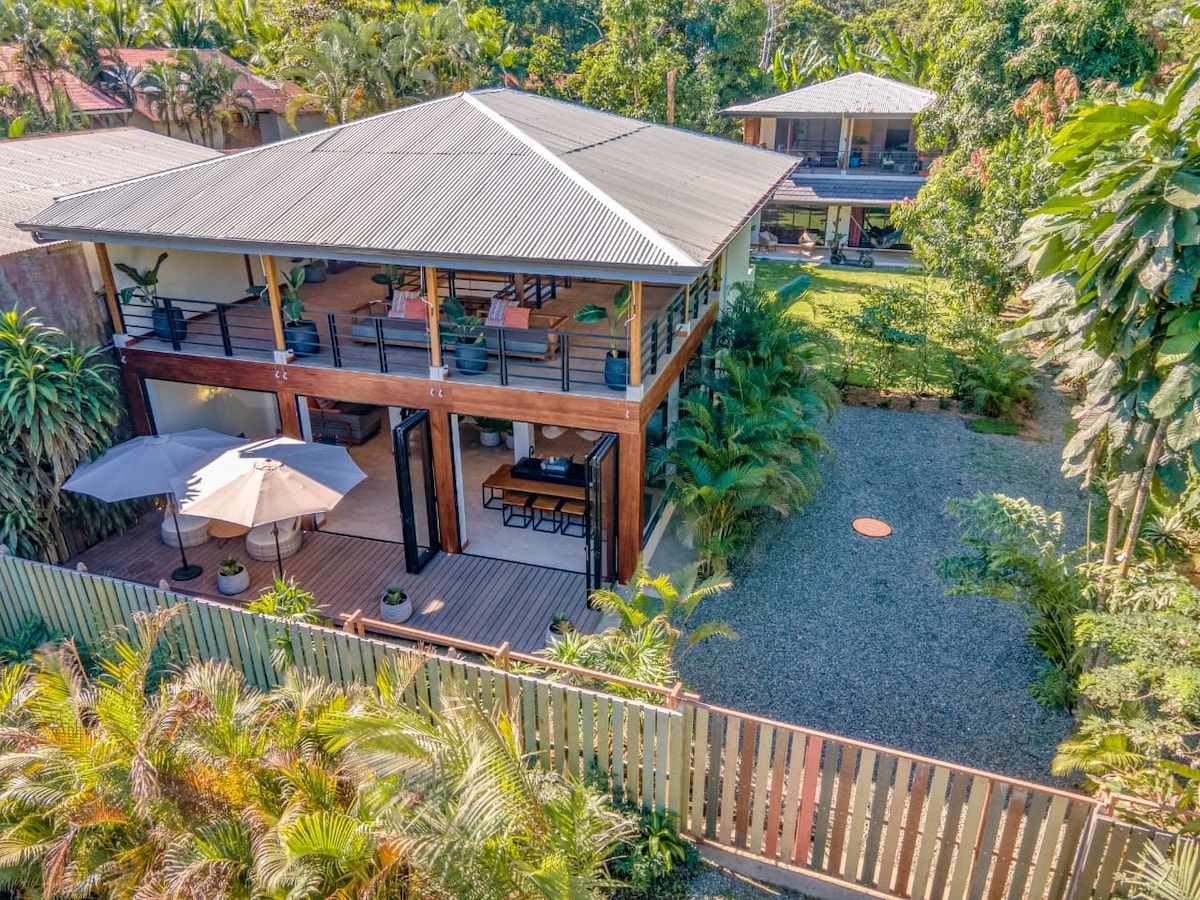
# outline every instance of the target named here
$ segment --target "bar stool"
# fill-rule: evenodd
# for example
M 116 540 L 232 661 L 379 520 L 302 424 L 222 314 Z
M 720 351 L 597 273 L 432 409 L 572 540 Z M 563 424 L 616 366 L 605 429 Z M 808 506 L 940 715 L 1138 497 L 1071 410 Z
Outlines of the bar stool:
M 533 530 L 548 533 L 556 533 L 560 530 L 559 511 L 561 501 L 557 498 L 538 495 L 534 497 L 530 505 L 533 517 L 532 524 Z
M 583 501 L 569 500 L 564 500 L 559 505 L 558 513 L 559 517 L 560 530 L 563 535 L 584 537 L 586 507 Z
M 532 519 L 529 505 L 534 498 L 529 494 L 518 491 L 505 491 L 502 507 L 502 517 L 504 526 L 525 528 L 529 526 Z

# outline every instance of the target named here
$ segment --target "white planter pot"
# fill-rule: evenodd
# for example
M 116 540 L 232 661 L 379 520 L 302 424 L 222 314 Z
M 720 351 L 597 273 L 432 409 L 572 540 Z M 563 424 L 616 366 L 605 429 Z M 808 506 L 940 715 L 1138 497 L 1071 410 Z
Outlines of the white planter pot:
M 505 445 L 507 449 L 511 450 L 515 448 L 514 435 L 508 434 L 505 438 Z
M 217 574 L 217 585 L 219 592 L 225 595 L 237 595 L 248 589 L 250 580 L 248 569 L 243 566 L 237 574 L 231 575 Z
M 497 432 L 480 432 L 480 444 L 487 447 L 494 447 L 500 445 L 500 434 Z
M 548 625 L 545 632 L 545 639 L 544 644 L 548 647 L 553 639 L 561 640 L 566 636 L 561 633 L 553 631 Z
M 407 598 L 399 604 L 388 604 L 381 599 L 380 606 L 380 617 L 382 621 L 392 624 L 401 624 L 407 621 L 413 615 L 413 605 L 411 599 Z

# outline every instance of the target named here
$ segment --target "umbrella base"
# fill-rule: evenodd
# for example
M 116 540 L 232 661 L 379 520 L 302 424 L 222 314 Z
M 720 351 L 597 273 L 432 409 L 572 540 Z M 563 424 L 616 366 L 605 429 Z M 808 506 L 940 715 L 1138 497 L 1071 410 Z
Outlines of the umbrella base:
M 171 581 L 181 582 L 193 580 L 199 577 L 203 571 L 203 567 L 196 565 L 182 566 L 174 570 L 171 574 Z

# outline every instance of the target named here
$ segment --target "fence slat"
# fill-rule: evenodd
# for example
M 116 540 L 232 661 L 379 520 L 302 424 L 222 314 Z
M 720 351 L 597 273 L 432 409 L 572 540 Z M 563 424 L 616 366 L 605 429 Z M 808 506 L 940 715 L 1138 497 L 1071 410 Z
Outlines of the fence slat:
M 1006 808 L 1005 822 L 998 846 L 995 865 L 990 888 L 987 895 L 989 900 L 1003 900 L 1004 890 L 1013 860 L 1016 844 L 1022 823 L 1025 817 L 1025 808 L 1029 793 L 1019 786 L 1014 786 Z
M 783 729 L 775 734 L 772 762 L 770 791 L 770 803 L 766 814 L 764 852 L 768 858 L 777 859 L 779 855 L 779 843 L 784 796 L 784 781 L 787 763 L 789 758 L 789 747 L 794 736 Z
M 1041 843 L 1030 883 L 1030 889 L 1027 896 L 1041 900 L 1045 895 L 1051 872 L 1051 867 L 1055 858 L 1060 841 L 1060 835 L 1064 826 L 1069 805 L 1067 798 L 1057 795 L 1051 800 Z
M 930 789 L 914 874 L 911 895 L 915 900 L 924 900 L 928 895 L 926 891 L 935 848 L 939 845 L 939 836 L 942 830 L 942 811 L 946 801 L 946 794 L 950 773 L 945 767 L 938 766 L 934 768 L 932 784 Z
M 841 874 L 841 863 L 843 858 L 846 829 L 854 780 L 855 765 L 858 755 L 858 749 L 849 745 L 844 744 L 841 749 L 840 764 L 837 775 L 836 804 L 831 813 L 832 823 L 830 846 L 827 869 L 832 874 Z
M 690 739 L 692 743 L 691 780 L 690 793 L 691 815 L 691 826 L 690 830 L 693 835 L 706 835 L 705 818 L 706 795 L 705 791 L 709 749 L 712 745 L 709 736 L 709 713 L 707 709 L 700 708 L 695 711 L 694 731 L 690 734 L 685 733 L 685 742 Z
M 901 758 L 897 764 L 892 796 L 878 878 L 874 884 L 880 889 L 888 893 L 895 879 L 895 867 L 899 845 L 903 832 L 903 814 L 909 791 L 908 787 L 913 764 L 907 758 Z
M 746 717 L 741 723 L 740 738 L 734 739 L 740 748 L 735 808 L 734 837 L 735 846 L 745 848 L 747 844 L 747 835 L 750 821 L 752 797 L 752 784 L 758 729 L 754 721 Z
M 962 816 L 969 777 L 962 773 L 954 773 L 950 790 L 950 797 L 947 807 L 940 849 L 934 870 L 934 874 L 929 896 L 935 900 L 944 897 L 951 864 L 954 858 L 962 827 Z
M 1115 825 L 1099 872 L 1094 885 L 1094 891 L 1092 895 L 1095 900 L 1106 900 L 1111 894 L 1121 862 L 1125 857 L 1129 841 L 1133 833 L 1132 827 L 1123 823 Z
M 819 736 L 809 735 L 804 757 L 799 817 L 796 829 L 795 844 L 791 861 L 797 865 L 806 866 L 812 851 L 814 820 L 816 812 L 816 799 L 820 777 L 820 770 L 824 741 Z
M 758 734 L 753 787 L 753 805 L 750 810 L 748 843 L 750 851 L 756 855 L 762 854 L 766 828 L 765 818 L 769 793 L 769 781 L 770 765 L 775 735 L 775 728 L 768 724 L 759 726 L 757 730 Z
M 875 885 L 875 869 L 886 816 L 887 801 L 897 762 L 895 758 L 889 755 L 879 757 L 874 789 L 871 805 L 870 820 L 862 862 L 860 880 L 862 884 Z
M 1055 871 L 1048 894 L 1050 900 L 1057 900 L 1065 895 L 1069 877 L 1073 868 L 1079 843 L 1085 831 L 1093 809 L 1091 805 L 1084 803 L 1073 803 L 1068 816 L 1067 825 L 1064 831 L 1061 851 L 1055 866 Z

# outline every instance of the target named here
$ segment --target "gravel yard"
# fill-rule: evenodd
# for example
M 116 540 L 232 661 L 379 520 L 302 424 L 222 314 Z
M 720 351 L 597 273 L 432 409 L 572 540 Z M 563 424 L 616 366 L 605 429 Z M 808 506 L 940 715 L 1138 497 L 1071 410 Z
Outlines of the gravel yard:
M 995 490 L 1066 512 L 1068 529 L 1082 541 L 1085 501 L 1058 473 L 1063 400 L 1049 393 L 1041 411 L 1037 440 L 974 434 L 958 416 L 848 407 L 840 409 L 827 434 L 837 456 L 823 491 L 811 506 L 790 518 L 765 523 L 734 571 L 735 588 L 702 606 L 700 619 L 727 619 L 742 636 L 738 642 L 713 640 L 683 660 L 684 679 L 707 700 L 777 719 L 1014 776 L 1051 783 L 1049 759 L 1072 723 L 1068 714 L 1043 710 L 1028 694 L 1038 655 L 1023 642 L 1023 619 L 1017 611 L 989 598 L 946 597 L 931 565 L 958 547 L 959 530 L 942 509 L 948 498 Z M 891 537 L 876 540 L 856 535 L 849 524 L 858 516 L 880 517 L 895 529 Z

